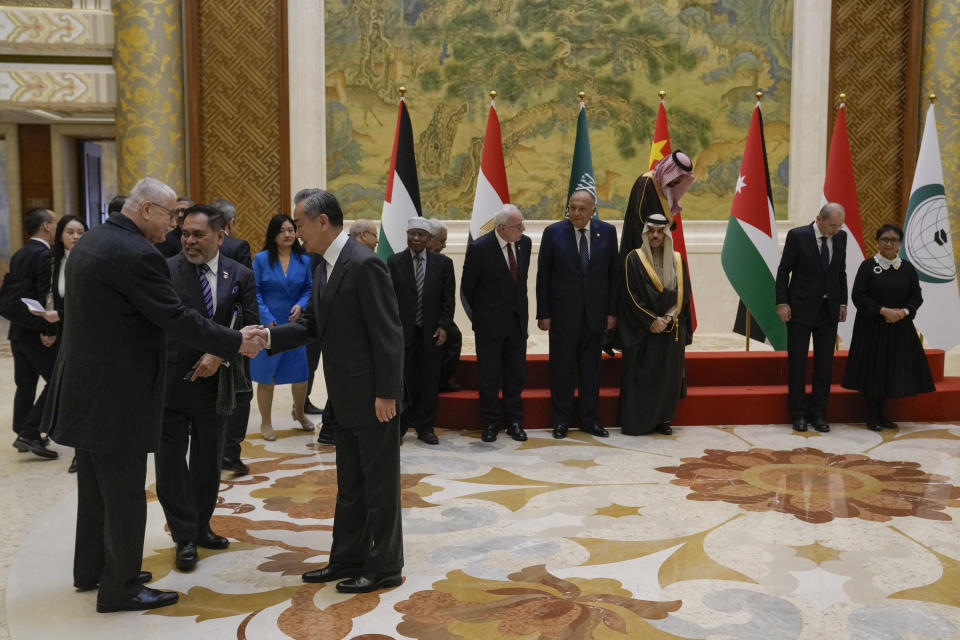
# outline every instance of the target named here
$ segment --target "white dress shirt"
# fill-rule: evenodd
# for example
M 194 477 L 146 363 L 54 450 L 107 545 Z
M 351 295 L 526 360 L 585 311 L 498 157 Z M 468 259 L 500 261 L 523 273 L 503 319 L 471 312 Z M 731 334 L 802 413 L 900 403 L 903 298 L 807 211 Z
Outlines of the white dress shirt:
M 513 243 L 508 242 L 501 237 L 498 231 L 495 231 L 496 236 L 509 271 L 510 267 L 510 261 L 507 246 L 513 244 L 513 253 L 516 261 L 517 253 L 516 243 Z
M 813 228 L 815 233 L 817 250 L 819 254 L 822 241 L 822 239 L 824 236 L 816 222 L 813 222 Z M 828 257 L 832 262 L 833 253 L 833 236 L 827 238 Z
M 586 231 L 583 235 L 586 239 L 587 246 L 588 250 L 588 258 L 591 254 L 590 249 L 591 249 L 591 245 L 590 226 L 588 221 L 585 227 L 582 228 Z M 575 241 L 578 254 L 579 254 L 580 247 L 581 229 L 574 227 L 575 235 Z

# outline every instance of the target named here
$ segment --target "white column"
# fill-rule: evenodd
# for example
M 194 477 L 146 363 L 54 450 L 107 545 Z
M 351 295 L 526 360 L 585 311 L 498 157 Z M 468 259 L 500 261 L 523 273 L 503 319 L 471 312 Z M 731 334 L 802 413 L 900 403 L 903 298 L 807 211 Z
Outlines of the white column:
M 290 160 L 290 176 L 291 196 L 304 187 L 326 187 L 325 75 L 324 0 L 288 0 L 287 7 Z

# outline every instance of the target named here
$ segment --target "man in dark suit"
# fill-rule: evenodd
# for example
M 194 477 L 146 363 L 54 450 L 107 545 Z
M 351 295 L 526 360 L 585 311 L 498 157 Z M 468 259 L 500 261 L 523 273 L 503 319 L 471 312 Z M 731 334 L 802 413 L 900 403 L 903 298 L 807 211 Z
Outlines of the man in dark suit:
M 462 347 L 462 334 L 454 319 L 448 328 L 446 339 L 441 348 L 441 362 L 439 374 L 439 392 L 453 392 L 461 390 L 461 386 L 456 381 L 454 376 L 460 358 Z M 432 252 L 442 253 L 446 247 L 448 231 L 444 223 L 436 218 L 430 218 L 433 229 L 432 239 L 428 242 L 427 249 Z
M 436 418 L 441 350 L 452 322 L 455 305 L 455 285 L 452 259 L 427 250 L 427 244 L 432 235 L 432 226 L 427 219 L 417 216 L 407 220 L 407 238 L 408 250 L 390 256 L 388 264 L 397 300 L 404 333 L 404 384 L 406 392 L 407 405 L 401 419 L 403 433 L 409 424 L 415 428 L 419 439 L 430 445 L 435 445 L 439 442 L 434 430 Z
M 600 383 L 600 367 L 603 333 L 616 325 L 617 299 L 613 290 L 619 263 L 616 229 L 595 216 L 596 206 L 593 194 L 582 189 L 571 194 L 567 209 L 567 218 L 548 226 L 542 234 L 537 275 L 537 308 L 538 328 L 549 332 L 551 399 L 553 410 L 553 437 L 564 439 L 571 424 L 575 381 L 579 372 L 579 416 L 581 429 L 598 437 L 608 437 L 608 431 L 598 423 L 596 412 Z
M 252 269 L 251 249 L 249 243 L 235 235 L 238 223 L 238 214 L 235 205 L 230 201 L 224 198 L 214 198 L 209 205 L 220 211 L 226 224 L 224 241 L 220 249 L 220 254 L 232 259 L 246 267 Z
M 469 246 L 465 258 L 462 280 L 462 292 L 465 302 L 473 310 L 472 323 L 475 334 L 481 410 L 484 424 L 482 440 L 489 443 L 496 440 L 501 420 L 506 419 L 508 433 L 514 440 L 525 441 L 527 436 L 523 428 L 523 405 L 521 395 L 525 381 L 525 365 L 528 313 L 527 278 L 531 255 L 531 239 L 524 235 L 524 217 L 516 206 L 507 204 L 494 216 L 495 230 L 482 236 Z M 502 405 L 498 397 L 502 382 Z
M 821 209 L 813 224 L 794 228 L 788 232 L 776 278 L 777 313 L 787 325 L 788 334 L 789 406 L 795 431 L 806 431 L 809 422 L 818 432 L 829 432 L 829 425 L 825 419 L 838 322 L 846 321 L 847 287 L 846 262 L 846 232 L 842 230 L 845 214 L 843 207 L 837 203 L 827 203 Z M 812 391 L 808 400 L 805 396 L 805 369 L 811 333 L 813 337 L 814 365 Z
M 403 331 L 387 266 L 376 254 L 343 232 L 343 214 L 335 197 L 330 192 L 319 190 L 297 203 L 293 214 L 306 250 L 324 256 L 315 273 L 312 299 L 299 320 L 262 332 L 273 352 L 288 350 L 317 339 L 321 342 L 330 408 L 335 418 L 338 492 L 329 565 L 302 575 L 305 582 L 325 582 L 346 578 L 337 584 L 337 591 L 352 593 L 365 592 L 400 585 L 403 562 L 400 495 L 399 428 L 396 416 L 403 376 Z
M 82 591 L 99 587 L 96 609 L 100 612 L 150 609 L 175 603 L 177 592 L 163 592 L 141 586 L 152 577 L 140 571 L 146 518 L 145 482 L 147 454 L 159 449 L 163 409 L 167 335 L 203 351 L 227 358 L 238 352 L 253 356 L 263 343 L 258 329 L 228 330 L 184 306 L 173 289 L 165 260 L 151 244 L 162 240 L 177 203 L 172 188 L 153 178 L 142 178 L 131 191 L 121 212 L 88 232 L 72 251 L 66 269 L 66 301 L 60 350 L 53 371 L 43 423 L 54 441 L 75 448 L 78 465 L 78 502 L 73 584 Z
M 53 212 L 38 207 L 27 212 L 24 218 L 25 230 L 30 237 L 27 243 L 11 256 L 9 273 L 5 277 L 0 297 L 0 313 L 10 321 L 8 336 L 14 363 L 14 379 L 16 386 L 13 404 L 13 426 L 16 436 L 13 446 L 20 452 L 29 451 L 44 459 L 56 459 L 59 455 L 44 444 L 39 428 L 47 392 L 46 386 L 37 399 L 36 390 L 40 377 L 47 383 L 53 368 L 56 352 L 52 347 L 56 338 L 56 327 L 43 318 L 30 313 L 20 298 L 29 298 L 44 304 L 51 285 L 51 245 L 54 239 L 55 221 Z
M 164 257 L 168 258 L 178 254 L 182 249 L 181 237 L 184 212 L 195 203 L 188 198 L 181 197 L 176 199 L 176 205 L 174 209 L 175 220 L 176 226 L 168 231 L 160 242 L 155 243 L 155 247 Z
M 219 490 L 222 435 L 228 418 L 217 411 L 220 376 L 233 374 L 229 367 L 239 364 L 238 360 L 223 365 L 223 358 L 201 351 L 171 336 L 167 349 L 167 376 L 161 445 L 155 456 L 158 498 L 164 511 L 170 532 L 176 544 L 175 565 L 182 570 L 192 570 L 198 560 L 197 547 L 224 549 L 229 540 L 212 532 L 210 523 Z M 221 254 L 225 223 L 219 211 L 211 206 L 199 204 L 187 209 L 182 227 L 183 252 L 167 260 L 173 286 L 183 304 L 220 325 L 238 327 L 259 323 L 256 286 L 252 270 Z M 186 457 L 188 449 L 190 458 L 188 467 Z

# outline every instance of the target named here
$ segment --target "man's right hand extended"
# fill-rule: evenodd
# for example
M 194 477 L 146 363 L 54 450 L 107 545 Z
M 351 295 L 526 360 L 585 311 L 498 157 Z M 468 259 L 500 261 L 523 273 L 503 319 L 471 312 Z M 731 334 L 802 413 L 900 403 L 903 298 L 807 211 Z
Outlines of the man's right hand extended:
M 240 330 L 243 340 L 239 352 L 243 355 L 251 358 L 255 356 L 266 346 L 267 338 L 266 330 L 261 325 L 249 325 L 244 327 Z

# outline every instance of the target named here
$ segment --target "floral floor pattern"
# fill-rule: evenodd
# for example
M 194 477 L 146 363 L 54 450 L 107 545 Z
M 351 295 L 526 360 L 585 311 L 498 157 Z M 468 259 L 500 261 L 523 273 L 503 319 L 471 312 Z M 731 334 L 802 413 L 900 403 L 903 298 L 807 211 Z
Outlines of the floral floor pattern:
M 180 591 L 179 604 L 147 613 L 95 614 L 95 593 L 75 593 L 69 584 L 75 499 L 67 500 L 34 527 L 12 567 L 7 596 L 12 638 L 291 638 L 299 640 L 607 639 L 891 639 L 960 637 L 960 426 L 913 424 L 876 434 L 856 425 L 836 425 L 830 434 L 795 434 L 786 426 L 678 427 L 673 436 L 596 438 L 576 432 L 560 442 L 539 431 L 523 444 L 504 437 L 488 445 L 471 433 L 441 432 L 441 446 L 429 447 L 408 436 L 401 451 L 406 581 L 395 589 L 352 596 L 337 593 L 333 584 L 303 584 L 299 574 L 325 565 L 330 542 L 336 481 L 333 447 L 317 445 L 301 432 L 282 432 L 275 443 L 252 438 L 244 444 L 250 475 L 224 479 L 212 528 L 232 541 L 225 551 L 203 551 L 196 571 L 185 574 L 173 569 L 173 548 L 151 486 L 144 568 L 154 573 L 154 587 Z

